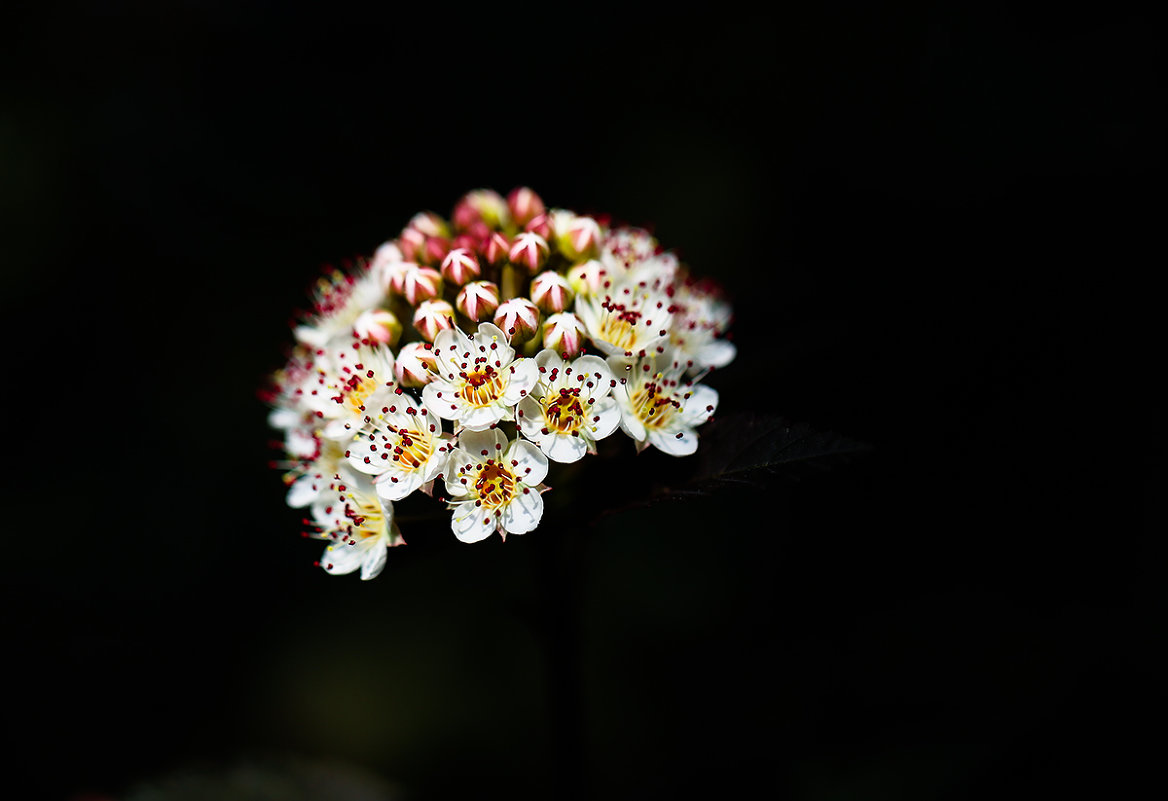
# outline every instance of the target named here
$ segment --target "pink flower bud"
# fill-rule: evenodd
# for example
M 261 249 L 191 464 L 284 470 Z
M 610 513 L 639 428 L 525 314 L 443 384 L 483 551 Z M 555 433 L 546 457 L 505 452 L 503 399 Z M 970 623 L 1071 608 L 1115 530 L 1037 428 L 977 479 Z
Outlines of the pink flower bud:
M 517 187 L 510 192 L 507 198 L 507 203 L 513 222 L 520 227 L 524 226 L 533 218 L 545 212 L 546 208 L 541 198 L 531 189 L 527 187 Z
M 388 291 L 401 294 L 403 290 L 403 283 L 407 273 L 419 267 L 416 263 L 409 261 L 394 261 L 385 265 L 381 273 L 384 288 Z
M 540 322 L 540 313 L 538 309 L 529 299 L 518 297 L 506 301 L 500 304 L 494 315 L 493 323 L 509 337 L 512 344 L 522 343 L 530 339 L 538 333 Z
M 547 260 L 549 253 L 549 247 L 547 241 L 537 234 L 529 232 L 523 232 L 516 237 L 509 250 L 509 259 L 512 263 L 524 267 L 531 272 L 537 272 Z
M 574 297 L 574 292 L 566 279 L 557 272 L 549 270 L 541 273 L 532 280 L 530 288 L 530 298 L 544 313 L 556 313 L 564 311 L 571 304 Z
M 448 225 L 437 213 L 427 211 L 417 213 L 408 223 L 407 228 L 415 230 L 428 237 L 437 237 L 444 238 L 449 236 L 450 232 Z
M 480 244 L 485 237 L 476 236 L 468 232 L 456 235 L 451 241 L 451 250 L 462 248 L 473 253 L 478 251 Z
M 548 317 L 544 323 L 543 330 L 543 346 L 552 350 L 566 359 L 573 358 L 581 353 L 586 337 L 586 331 L 582 322 L 575 314 L 568 312 L 563 312 Z
M 569 284 L 577 295 L 587 296 L 596 294 L 602 289 L 603 285 L 608 279 L 607 270 L 599 260 L 592 260 L 569 268 L 566 277 Z
M 467 283 L 459 292 L 456 298 L 456 305 L 459 311 L 467 317 L 477 322 L 491 319 L 499 306 L 500 299 L 498 286 L 492 282 L 484 281 Z
M 437 361 L 431 344 L 427 342 L 412 342 L 403 345 L 394 361 L 394 373 L 398 383 L 407 387 L 420 387 L 429 382 L 437 373 Z
M 478 189 L 465 194 L 456 205 L 451 218 L 455 227 L 459 231 L 469 230 L 475 222 L 484 223 L 490 230 L 499 227 L 509 220 L 509 212 L 507 202 L 497 192 L 487 189 Z
M 441 263 L 441 272 L 444 279 L 456 285 L 462 285 L 478 277 L 481 273 L 481 269 L 477 259 L 470 251 L 464 248 L 457 248 L 449 251 Z
M 552 217 L 547 214 L 540 214 L 530 220 L 524 227 L 525 231 L 537 234 L 546 240 L 551 241 L 554 235 L 554 223 Z
M 572 215 L 571 219 L 561 221 L 557 219 L 555 229 L 556 243 L 560 251 L 570 259 L 576 261 L 595 257 L 599 252 L 602 235 L 599 223 L 591 217 Z
M 401 233 L 398 239 L 398 244 L 404 259 L 408 261 L 414 261 L 421 253 L 425 243 L 426 235 L 417 229 L 406 227 Z
M 396 316 L 389 310 L 378 308 L 374 308 L 361 313 L 354 323 L 353 329 L 359 338 L 369 340 L 376 343 L 394 346 L 400 337 L 402 330 L 402 325 Z
M 485 240 L 479 252 L 485 262 L 493 266 L 499 266 L 507 260 L 509 256 L 511 245 L 506 236 L 499 232 L 493 232 Z
M 446 300 L 436 299 L 424 301 L 418 305 L 413 318 L 413 325 L 422 337 L 432 343 L 440 331 L 454 327 L 454 308 Z
M 442 281 L 441 274 L 433 268 L 411 264 L 403 273 L 400 292 L 411 306 L 416 305 L 423 301 L 432 299 L 440 295 L 442 290 Z
M 441 237 L 428 237 L 425 241 L 420 253 L 418 255 L 418 260 L 423 263 L 429 265 L 439 265 L 442 261 L 450 249 L 450 241 Z

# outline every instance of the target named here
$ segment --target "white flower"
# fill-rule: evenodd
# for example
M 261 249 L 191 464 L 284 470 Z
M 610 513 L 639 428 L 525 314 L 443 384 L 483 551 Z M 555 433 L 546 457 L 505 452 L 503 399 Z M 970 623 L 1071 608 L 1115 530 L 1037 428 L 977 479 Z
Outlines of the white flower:
M 323 416 L 327 421 L 322 432 L 327 439 L 344 440 L 361 427 L 366 410 L 365 400 L 380 389 L 394 386 L 394 358 L 389 348 L 379 345 L 371 345 L 364 341 L 354 341 L 345 346 L 335 346 L 327 350 L 322 357 L 322 380 L 325 396 L 334 403 L 323 410 Z
M 674 296 L 675 313 L 674 324 L 671 330 L 671 345 L 679 359 L 688 362 L 688 372 L 692 375 L 711 368 L 721 368 L 729 364 L 737 356 L 736 345 L 721 336 L 729 329 L 732 317 L 732 308 L 721 296 L 716 288 L 706 282 L 680 282 Z
M 666 284 L 659 281 L 607 281 L 598 293 L 576 296 L 575 312 L 587 330 L 589 338 L 598 349 L 610 356 L 639 356 L 649 354 L 668 342 L 672 318 Z
M 364 425 L 343 454 L 352 468 L 372 476 L 377 495 L 385 500 L 397 501 L 420 488 L 429 495 L 429 485 L 444 468 L 451 448 L 450 435 L 443 433 L 438 419 L 408 394 L 399 389 L 378 392 L 366 401 L 367 413 Z
M 595 442 L 611 434 L 620 423 L 621 415 L 616 400 L 608 394 L 616 383 L 611 368 L 602 358 L 586 355 L 567 363 L 552 350 L 543 350 L 535 357 L 541 376 L 537 390 L 520 401 L 518 408 L 518 424 L 523 435 L 535 443 L 548 458 L 558 462 L 575 462 L 588 453 L 595 453 Z
M 460 427 L 471 430 L 484 430 L 504 420 L 512 420 L 515 405 L 534 388 L 538 379 L 538 369 L 533 359 L 517 357 L 503 332 L 492 323 L 481 323 L 474 335 L 467 335 L 456 329 L 444 330 L 437 335 L 434 344 L 437 374 L 423 389 L 423 399 L 429 409 L 440 417 L 454 421 Z
M 497 530 L 505 540 L 507 534 L 522 534 L 534 530 L 542 519 L 543 505 L 541 494 L 547 488 L 541 485 L 548 468 L 548 460 L 534 445 L 521 439 L 508 443 L 506 436 L 497 429 L 482 431 L 466 431 L 460 436 L 457 448 L 452 452 L 444 479 L 450 499 L 449 506 L 453 511 L 452 530 L 458 539 L 467 543 L 483 540 Z
M 624 375 L 625 379 L 612 389 L 612 394 L 620 408 L 622 430 L 636 442 L 638 451 L 650 445 L 670 455 L 683 456 L 694 453 L 698 445 L 698 437 L 694 428 L 709 419 L 719 402 L 715 389 L 685 379 L 686 363 L 657 356 L 629 361 L 610 357 L 609 364 L 617 375 Z
M 376 271 L 363 261 L 353 272 L 346 272 L 336 269 L 321 277 L 313 288 L 312 309 L 305 316 L 305 322 L 294 329 L 296 339 L 305 344 L 319 348 L 339 339 L 347 337 L 362 314 L 381 305 L 386 299 L 385 287 L 382 282 L 380 268 Z
M 372 579 L 382 571 L 386 561 L 387 549 L 404 542 L 393 520 L 393 508 L 391 502 L 379 500 L 369 479 L 341 468 L 329 482 L 312 505 L 312 518 L 318 530 L 310 535 L 330 542 L 318 563 L 330 574 L 338 575 L 352 573 L 360 568 L 362 580 Z

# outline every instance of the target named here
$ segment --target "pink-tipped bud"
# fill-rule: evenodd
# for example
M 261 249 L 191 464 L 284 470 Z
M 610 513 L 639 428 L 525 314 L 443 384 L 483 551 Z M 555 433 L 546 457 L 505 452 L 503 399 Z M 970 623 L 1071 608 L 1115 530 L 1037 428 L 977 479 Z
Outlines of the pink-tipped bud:
M 508 258 L 514 264 L 521 266 L 534 273 L 542 267 L 548 258 L 549 248 L 547 241 L 536 233 L 524 232 L 519 234 L 511 245 Z
M 485 237 L 476 236 L 470 233 L 460 233 L 451 240 L 451 250 L 458 249 L 464 249 L 473 253 L 478 251 L 480 244 Z
M 405 277 L 407 273 L 419 267 L 416 263 L 409 261 L 393 261 L 384 265 L 381 274 L 383 288 L 387 291 L 402 294 Z
M 399 351 L 394 361 L 394 373 L 398 383 L 407 387 L 420 387 L 429 382 L 437 373 L 437 365 L 436 356 L 429 342 L 414 342 L 404 344 Z
M 415 306 L 420 302 L 438 297 L 442 291 L 442 278 L 440 273 L 435 269 L 412 264 L 403 273 L 400 292 L 411 306 Z
M 426 235 L 422 232 L 414 228 L 406 227 L 401 233 L 398 239 L 398 244 L 404 259 L 407 261 L 413 261 L 417 259 L 422 252 L 426 241 Z
M 548 214 L 540 214 L 535 217 L 524 226 L 525 231 L 537 234 L 549 242 L 553 240 L 555 231 L 553 218 Z
M 528 187 L 523 186 L 512 189 L 507 198 L 507 205 L 509 209 L 511 218 L 516 225 L 522 227 L 535 217 L 544 213 L 546 209 L 541 197 Z
M 605 282 L 609 280 L 607 270 L 599 260 L 592 259 L 582 264 L 575 265 L 568 270 L 566 277 L 567 281 L 577 295 L 587 296 L 598 294 L 601 290 Z
M 500 303 L 499 287 L 494 283 L 487 281 L 479 281 L 466 284 L 459 292 L 456 298 L 456 305 L 458 310 L 467 317 L 477 322 L 492 319 Z
M 375 308 L 362 312 L 354 322 L 353 329 L 359 338 L 393 347 L 400 337 L 402 330 L 402 325 L 396 316 L 390 310 Z
M 493 232 L 487 237 L 479 251 L 484 261 L 488 264 L 498 267 L 508 259 L 511 245 L 506 236 L 499 232 Z
M 425 340 L 432 342 L 440 331 L 454 327 L 454 308 L 448 301 L 438 299 L 421 302 L 414 313 L 413 322 L 414 327 Z
M 548 317 L 544 323 L 543 330 L 543 346 L 566 358 L 573 358 L 581 353 L 586 339 L 586 331 L 582 322 L 575 314 L 568 312 L 563 312 Z
M 478 189 L 467 193 L 457 203 L 452 215 L 452 221 L 456 229 L 462 231 L 468 230 L 476 223 L 483 223 L 490 229 L 498 228 L 508 222 L 510 218 L 507 201 L 495 191 L 487 189 Z
M 418 260 L 423 263 L 431 266 L 440 265 L 442 261 L 449 251 L 451 246 L 448 239 L 440 237 L 427 237 L 418 256 Z
M 558 249 L 573 262 L 593 258 L 599 253 L 602 233 L 599 223 L 591 217 L 573 215 L 568 219 L 555 219 L 555 239 Z
M 441 274 L 445 280 L 460 286 L 475 279 L 482 273 L 478 260 L 471 251 L 464 248 L 457 248 L 449 251 L 441 263 Z
M 506 301 L 499 305 L 495 313 L 493 323 L 505 333 L 513 344 L 517 344 L 525 342 L 538 334 L 540 323 L 540 313 L 538 309 L 529 299 L 518 297 Z
M 436 237 L 445 238 L 450 236 L 450 229 L 446 222 L 436 213 L 429 211 L 423 211 L 415 215 L 408 224 L 407 228 L 415 230 L 427 237 Z
M 530 295 L 531 299 L 541 311 L 551 314 L 564 311 L 572 302 L 574 298 L 574 292 L 566 279 L 557 272 L 549 270 L 541 273 L 532 280 L 530 287 Z

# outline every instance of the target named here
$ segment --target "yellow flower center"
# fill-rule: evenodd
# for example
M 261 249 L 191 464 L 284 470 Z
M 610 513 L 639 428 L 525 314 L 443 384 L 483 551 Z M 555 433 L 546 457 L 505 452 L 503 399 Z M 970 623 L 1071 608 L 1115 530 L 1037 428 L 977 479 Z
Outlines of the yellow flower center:
M 543 410 L 543 416 L 548 428 L 561 433 L 571 433 L 576 431 L 585 423 L 585 411 L 579 399 L 580 389 L 562 388 L 557 395 L 549 394 L 540 400 Z
M 670 395 L 663 393 L 661 386 L 654 381 L 649 381 L 640 386 L 630 394 L 631 405 L 634 412 L 647 428 L 660 428 L 666 426 L 680 407 L 680 403 Z
M 464 383 L 458 394 L 471 406 L 482 407 L 490 405 L 498 400 L 505 390 L 505 385 L 500 374 L 488 365 L 482 369 L 463 375 Z
M 475 484 L 475 488 L 482 503 L 491 508 L 498 508 L 508 503 L 516 493 L 516 480 L 514 476 L 505 466 L 493 460 L 489 460 L 480 469 Z
M 416 431 L 402 429 L 398 431 L 399 437 L 399 445 L 394 450 L 393 459 L 402 467 L 413 470 L 426 463 L 430 458 L 433 452 L 433 446 L 430 437 Z

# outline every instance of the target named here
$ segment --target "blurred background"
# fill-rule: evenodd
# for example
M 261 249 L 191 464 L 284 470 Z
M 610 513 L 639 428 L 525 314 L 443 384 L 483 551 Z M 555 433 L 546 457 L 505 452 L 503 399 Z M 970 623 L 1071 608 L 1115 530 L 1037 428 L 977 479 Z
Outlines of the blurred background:
M 1165 696 L 1154 647 L 1164 636 L 1163 550 L 1146 519 L 1151 314 L 1149 228 L 1163 221 L 1162 45 L 1136 4 L 1020 11 L 1015 4 L 877 3 L 647 11 L 583 6 L 397 6 L 368 11 L 250 1 L 31 4 L 4 11 L 0 113 L 0 193 L 9 457 L 3 488 L 8 555 L 3 564 L 6 781 L 21 799 L 667 798 L 681 793 L 809 800 L 1048 798 L 1075 788 L 1114 793 L 1160 754 L 1135 728 Z M 587 527 L 545 525 L 532 535 L 462 547 L 441 523 L 419 521 L 377 581 L 326 577 L 285 500 L 257 390 L 291 341 L 287 323 L 322 266 L 369 254 L 423 208 L 446 214 L 467 189 L 533 186 L 547 203 L 649 226 L 698 273 L 721 280 L 735 304 L 739 360 L 710 377 L 725 413 L 768 412 L 873 445 L 863 459 L 690 501 L 638 509 Z M 645 485 L 676 477 L 679 465 L 652 451 L 635 463 Z M 593 475 L 585 507 L 606 503 L 606 477 Z

